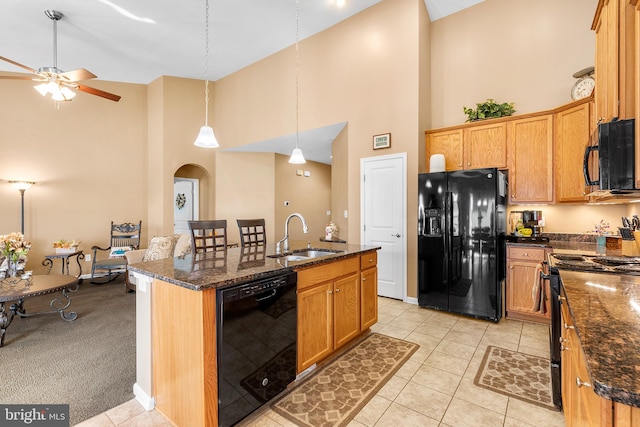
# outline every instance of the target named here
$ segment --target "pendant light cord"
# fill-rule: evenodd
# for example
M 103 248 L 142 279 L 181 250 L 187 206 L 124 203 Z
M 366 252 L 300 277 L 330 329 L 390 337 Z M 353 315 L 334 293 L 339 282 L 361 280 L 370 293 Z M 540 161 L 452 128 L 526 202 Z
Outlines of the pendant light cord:
M 296 42 L 295 46 L 296 54 L 296 148 L 298 148 L 299 136 L 299 0 L 296 0 Z
M 209 93 L 208 69 L 209 47 L 209 0 L 205 0 L 205 126 L 208 126 L 208 115 Z

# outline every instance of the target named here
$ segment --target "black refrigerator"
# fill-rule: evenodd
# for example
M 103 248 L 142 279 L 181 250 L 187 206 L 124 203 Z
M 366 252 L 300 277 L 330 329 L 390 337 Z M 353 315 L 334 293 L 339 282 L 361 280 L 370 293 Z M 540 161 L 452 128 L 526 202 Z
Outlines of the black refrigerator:
M 506 229 L 506 209 L 508 190 L 508 184 L 505 174 L 494 168 L 419 174 L 418 215 L 418 301 L 420 306 L 461 314 L 497 322 L 502 316 L 502 298 L 506 269 L 505 243 Z

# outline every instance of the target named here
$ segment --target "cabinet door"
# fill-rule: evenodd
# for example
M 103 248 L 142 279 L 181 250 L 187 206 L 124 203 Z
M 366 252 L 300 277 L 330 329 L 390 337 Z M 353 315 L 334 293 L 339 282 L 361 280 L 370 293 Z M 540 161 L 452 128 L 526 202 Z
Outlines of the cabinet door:
M 331 354 L 333 350 L 333 284 L 329 282 L 298 291 L 298 356 L 298 374 L 315 363 Z
M 360 328 L 362 332 L 377 322 L 378 318 L 377 280 L 377 268 L 369 268 L 361 272 L 360 296 L 361 300 L 361 324 Z
M 532 294 L 534 275 L 536 270 L 537 262 L 514 260 L 508 260 L 507 295 L 507 315 L 512 314 L 516 312 L 529 314 L 533 314 L 531 310 L 533 303 Z
M 515 204 L 522 203 L 553 202 L 553 115 L 547 115 L 517 120 L 509 122 L 509 174 L 510 202 Z
M 507 127 L 505 122 L 476 126 L 465 129 L 464 134 L 464 144 L 465 158 L 464 169 L 490 168 L 494 167 L 504 169 L 507 167 Z
M 589 189 L 585 184 L 583 173 L 583 159 L 585 148 L 589 145 L 590 139 L 591 107 L 592 103 L 589 102 L 558 113 L 555 117 L 555 164 L 556 202 L 583 202 L 587 200 Z
M 334 282 L 333 292 L 334 328 L 334 349 L 337 349 L 357 336 L 360 331 L 360 306 L 359 289 L 360 287 L 359 274 L 353 274 Z
M 619 22 L 619 0 L 609 0 L 602 3 L 595 29 L 596 33 L 596 54 L 595 67 L 597 71 L 595 91 L 596 107 L 596 118 L 600 120 L 609 121 L 614 117 L 618 117 L 618 105 L 619 95 L 618 91 L 619 65 L 619 38 L 618 34 Z
M 426 158 L 427 172 L 429 171 L 430 157 L 434 154 L 443 154 L 445 157 L 445 169 L 448 171 L 463 169 L 463 148 L 462 144 L 463 132 L 461 129 L 434 133 L 426 135 Z

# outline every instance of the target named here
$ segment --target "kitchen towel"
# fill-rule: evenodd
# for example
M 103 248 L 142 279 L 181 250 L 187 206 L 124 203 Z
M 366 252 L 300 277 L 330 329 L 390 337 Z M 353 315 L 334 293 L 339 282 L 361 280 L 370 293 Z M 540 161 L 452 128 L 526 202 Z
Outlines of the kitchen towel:
M 535 268 L 534 272 L 534 276 L 532 290 L 532 297 L 533 303 L 531 311 L 535 313 L 546 314 L 546 296 L 544 282 L 542 276 L 543 271 L 543 267 L 542 263 L 538 263 Z

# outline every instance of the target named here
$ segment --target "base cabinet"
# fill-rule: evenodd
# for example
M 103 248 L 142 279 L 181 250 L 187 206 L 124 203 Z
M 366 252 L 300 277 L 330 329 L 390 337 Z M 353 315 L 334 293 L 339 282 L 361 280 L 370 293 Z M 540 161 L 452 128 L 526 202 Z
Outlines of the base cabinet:
M 506 295 L 506 313 L 507 317 L 543 323 L 548 323 L 550 316 L 550 308 L 548 299 L 550 296 L 549 281 L 545 280 L 540 283 L 545 287 L 544 295 L 546 296 L 544 313 L 533 310 L 534 304 L 534 287 L 537 279 L 536 275 L 538 264 L 542 263 L 546 259 L 547 251 L 545 248 L 538 248 L 527 246 L 508 245 L 507 250 L 507 272 Z
M 597 395 L 593 390 L 589 376 L 585 358 L 571 317 L 565 299 L 561 305 L 562 330 L 561 335 L 561 344 L 562 396 L 566 427 L 599 426 L 613 426 L 613 402 Z
M 375 252 L 328 264 L 299 270 L 298 275 L 298 351 L 297 372 L 300 373 L 314 364 L 325 359 L 361 334 L 377 321 L 377 272 Z M 360 269 L 363 262 L 368 268 Z

